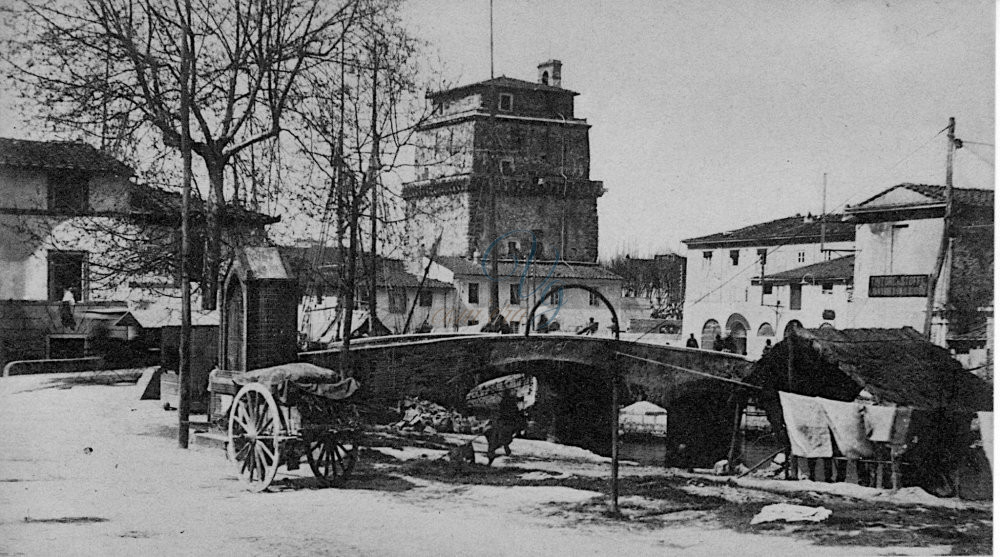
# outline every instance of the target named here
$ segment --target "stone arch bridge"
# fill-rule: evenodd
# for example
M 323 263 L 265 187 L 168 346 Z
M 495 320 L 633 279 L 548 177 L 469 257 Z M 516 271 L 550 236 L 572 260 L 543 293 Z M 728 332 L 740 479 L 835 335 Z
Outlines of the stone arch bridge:
M 606 453 L 609 447 L 612 413 L 610 409 L 612 376 L 616 371 L 620 378 L 620 404 L 625 405 L 644 399 L 668 409 L 667 456 L 684 444 L 682 467 L 708 465 L 727 454 L 735 405 L 729 398 L 750 371 L 753 362 L 743 356 L 713 351 L 617 340 L 610 338 L 561 334 L 510 335 L 449 333 L 378 337 L 351 342 L 350 373 L 362 383 L 361 402 L 377 412 L 395 408 L 399 400 L 412 395 L 452 407 L 463 408 L 465 394 L 478 383 L 510 373 L 527 373 L 539 377 L 540 389 L 539 414 L 531 418 L 552 421 L 558 440 Z M 298 358 L 334 370 L 339 365 L 340 348 L 301 353 Z

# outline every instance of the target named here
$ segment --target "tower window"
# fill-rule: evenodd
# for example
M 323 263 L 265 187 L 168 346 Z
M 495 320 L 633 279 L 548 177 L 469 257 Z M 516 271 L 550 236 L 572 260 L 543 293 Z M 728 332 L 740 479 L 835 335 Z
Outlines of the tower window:
M 549 72 L 545 70 L 542 74 L 541 80 L 542 84 L 547 85 L 549 85 Z
M 479 283 L 469 283 L 468 288 L 468 303 L 473 304 L 479 304 Z
M 509 298 L 510 304 L 514 305 L 518 305 L 521 303 L 520 292 L 520 288 L 519 284 L 510 284 L 509 286 L 510 294 Z
M 509 94 L 499 94 L 499 102 L 498 106 L 499 110 L 509 112 L 513 110 L 513 95 Z

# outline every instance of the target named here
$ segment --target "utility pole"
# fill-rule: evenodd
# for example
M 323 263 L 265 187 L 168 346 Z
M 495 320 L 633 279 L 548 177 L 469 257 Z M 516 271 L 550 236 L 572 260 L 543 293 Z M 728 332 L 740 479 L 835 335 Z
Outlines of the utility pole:
M 488 230 L 484 245 L 489 247 L 497 238 L 497 181 L 493 175 L 498 174 L 497 161 L 495 154 L 497 146 L 496 119 L 497 106 L 499 99 L 494 78 L 493 4 L 490 0 L 490 67 L 489 122 L 487 137 L 487 173 L 489 202 L 488 207 Z M 491 324 L 500 313 L 499 307 L 498 246 L 494 245 L 490 251 L 490 271 L 489 310 L 488 317 Z
M 347 226 L 349 231 L 349 241 L 346 274 L 346 282 L 343 286 L 345 294 L 344 299 L 343 335 L 342 348 L 340 355 L 340 374 L 342 378 L 348 377 L 350 370 L 350 353 L 351 335 L 353 328 L 353 312 L 355 300 L 355 293 L 357 265 L 359 210 L 359 200 L 362 194 L 357 189 L 357 182 L 345 172 L 343 176 L 347 176 L 345 186 L 349 187 L 349 209 Z
M 794 381 L 795 359 L 795 351 L 797 330 L 793 327 L 789 329 L 784 341 L 788 344 L 787 349 L 788 353 L 787 360 L 787 381 L 786 390 L 790 393 L 794 392 L 793 385 Z M 798 460 L 791 450 L 789 444 L 789 448 L 786 460 L 787 465 L 786 470 L 786 479 L 797 479 L 798 473 Z
M 336 256 L 335 260 L 338 264 L 336 276 L 337 280 L 337 306 L 334 319 L 340 319 L 344 323 L 345 278 L 344 261 L 345 203 L 345 167 L 344 158 L 346 83 L 346 55 L 345 42 L 341 40 L 340 47 L 339 117 L 338 126 L 338 134 L 333 163 L 333 175 L 335 182 L 336 223 Z M 346 377 L 345 370 L 341 369 L 342 378 Z M 342 35 L 346 33 L 346 24 L 342 29 Z M 339 340 L 338 332 L 334 338 Z
M 953 159 L 956 146 L 955 131 L 955 118 L 950 116 L 948 125 L 945 190 L 945 207 L 943 219 L 941 240 L 933 273 L 929 275 L 924 330 L 924 334 L 930 341 L 932 334 L 932 325 L 935 296 L 940 275 L 949 250 L 951 233 L 950 227 L 953 193 Z
M 179 367 L 178 371 L 179 393 L 178 416 L 178 443 L 180 448 L 188 449 L 191 388 L 190 366 L 191 344 L 191 297 L 188 261 L 190 250 L 190 232 L 189 213 L 192 179 L 192 153 L 190 131 L 190 106 L 192 89 L 191 52 L 189 45 L 191 10 L 191 0 L 185 0 L 180 51 L 181 60 L 180 75 L 180 106 L 181 134 L 180 143 L 183 165 L 181 218 L 181 245 L 179 267 L 181 279 L 181 326 L 179 344 Z
M 375 328 L 377 305 L 377 213 L 378 175 L 380 171 L 380 135 L 378 127 L 378 113 L 377 102 L 378 94 L 379 46 L 377 40 L 372 44 L 372 58 L 373 62 L 372 79 L 372 99 L 371 114 L 372 148 L 368 176 L 371 191 L 370 256 L 370 270 L 368 283 L 369 331 L 369 336 L 376 336 Z
M 827 173 L 823 172 L 823 186 L 821 220 L 820 232 L 821 236 L 821 257 L 826 254 L 825 246 L 826 224 L 826 210 L 827 188 Z

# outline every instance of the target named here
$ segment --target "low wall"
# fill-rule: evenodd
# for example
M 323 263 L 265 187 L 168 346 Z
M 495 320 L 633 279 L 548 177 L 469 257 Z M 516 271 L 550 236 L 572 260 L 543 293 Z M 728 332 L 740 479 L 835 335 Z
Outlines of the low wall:
M 18 375 L 60 373 L 80 372 L 100 370 L 104 368 L 104 357 L 87 357 L 86 358 L 58 359 L 22 360 L 7 363 L 3 369 L 3 377 Z

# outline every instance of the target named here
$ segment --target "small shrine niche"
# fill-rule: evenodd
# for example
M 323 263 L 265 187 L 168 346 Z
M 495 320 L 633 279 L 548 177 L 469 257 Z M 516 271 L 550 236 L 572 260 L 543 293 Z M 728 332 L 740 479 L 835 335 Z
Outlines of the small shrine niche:
M 225 370 L 246 371 L 296 361 L 298 350 L 298 306 L 300 298 L 298 286 L 276 247 L 243 247 L 236 253 L 235 260 L 224 281 L 220 311 L 221 323 L 220 362 Z

